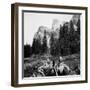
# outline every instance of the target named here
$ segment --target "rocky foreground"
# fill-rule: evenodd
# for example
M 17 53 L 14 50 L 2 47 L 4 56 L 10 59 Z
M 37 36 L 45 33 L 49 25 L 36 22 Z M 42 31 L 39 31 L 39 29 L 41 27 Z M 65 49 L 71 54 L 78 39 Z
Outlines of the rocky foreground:
M 25 58 L 24 61 L 24 77 L 40 77 L 53 76 L 57 76 L 72 75 L 80 75 L 80 55 L 78 54 L 72 54 L 74 55 L 63 56 L 61 59 L 63 60 L 60 60 L 60 56 L 43 55 L 33 55 L 29 58 Z

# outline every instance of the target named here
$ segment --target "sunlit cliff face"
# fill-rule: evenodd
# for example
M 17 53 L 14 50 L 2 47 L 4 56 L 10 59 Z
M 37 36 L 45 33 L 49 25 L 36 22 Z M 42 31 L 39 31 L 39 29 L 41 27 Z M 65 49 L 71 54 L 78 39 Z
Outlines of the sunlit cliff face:
M 75 24 L 75 26 L 80 18 L 80 15 L 74 15 L 72 18 L 73 24 Z
M 47 39 L 47 47 L 50 48 L 50 38 L 51 38 L 51 33 L 54 33 L 54 38 L 57 38 L 58 39 L 59 38 L 59 28 L 56 28 L 56 25 L 53 26 L 53 28 L 50 29 L 44 26 L 41 26 L 39 28 L 35 35 L 34 38 L 40 40 L 41 44 L 43 44 L 43 38 L 44 38 L 45 33 L 44 32 L 46 32 L 46 39 Z M 55 26 L 55 28 L 54 27 Z M 54 29 L 53 28 L 54 28 Z
M 50 33 L 51 35 L 51 30 L 44 26 L 40 26 L 34 37 L 36 39 L 40 40 L 41 44 L 43 44 L 43 40 L 45 33 L 43 32 L 46 32 L 47 45 L 48 48 L 50 48 L 50 35 L 51 37 Z
M 74 26 L 74 30 L 77 31 L 77 23 L 80 18 L 80 15 L 75 15 L 72 17 L 72 21 Z

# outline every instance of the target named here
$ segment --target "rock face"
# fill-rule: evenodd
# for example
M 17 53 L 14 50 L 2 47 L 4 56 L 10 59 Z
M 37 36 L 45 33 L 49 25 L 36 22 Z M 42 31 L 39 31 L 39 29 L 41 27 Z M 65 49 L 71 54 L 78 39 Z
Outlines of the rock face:
M 34 39 L 39 40 L 40 40 L 41 44 L 43 44 L 43 39 L 46 31 L 46 36 L 48 45 L 47 45 L 49 48 L 49 44 L 50 34 L 50 30 L 46 27 L 44 26 L 40 26 L 38 30 L 35 34 Z
M 41 44 L 43 44 L 43 39 L 45 34 L 47 39 L 47 47 L 50 48 L 50 42 L 51 34 L 53 33 L 54 34 L 54 38 L 57 38 L 58 40 L 59 36 L 59 30 L 61 29 L 57 28 L 56 30 L 50 29 L 49 28 L 44 26 L 40 26 L 38 30 L 35 34 L 34 39 L 39 40 L 40 40 Z M 45 33 L 45 32 L 46 32 L 47 33 Z
M 78 27 L 77 24 L 80 19 L 80 15 L 75 15 L 72 17 L 72 21 L 74 26 L 74 30 L 77 31 Z
M 75 26 L 80 18 L 80 15 L 74 15 L 72 18 L 73 24 L 75 24 Z

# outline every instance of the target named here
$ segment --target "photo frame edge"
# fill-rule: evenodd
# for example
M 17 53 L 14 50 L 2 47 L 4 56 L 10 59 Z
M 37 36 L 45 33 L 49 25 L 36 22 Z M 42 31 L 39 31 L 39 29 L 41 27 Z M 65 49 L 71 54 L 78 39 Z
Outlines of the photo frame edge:
M 38 4 L 34 4 L 30 3 L 31 4 L 24 3 L 26 4 L 22 3 L 13 3 L 15 4 L 11 4 L 11 86 L 17 87 L 21 87 L 25 86 L 23 87 L 28 86 L 39 86 L 44 85 L 42 86 L 47 85 L 53 85 L 68 84 L 72 84 L 76 83 L 74 84 L 81 83 L 87 83 L 88 81 L 88 62 L 87 58 L 88 50 L 87 52 L 88 48 L 88 44 L 87 46 L 88 42 L 87 40 L 88 40 L 87 34 L 88 34 L 87 28 L 88 26 L 88 20 L 87 22 L 88 18 L 88 14 L 87 16 L 88 12 L 88 7 L 81 7 L 73 6 L 74 7 L 70 6 L 66 6 L 54 5 Z M 81 11 L 81 9 L 85 10 L 86 15 L 84 16 L 86 16 L 85 18 L 86 20 L 85 19 L 86 25 L 85 23 L 86 29 L 86 35 L 85 33 L 86 41 L 85 39 L 86 44 L 85 47 L 86 45 L 85 49 L 86 49 L 85 51 L 86 55 L 85 53 L 86 61 L 86 69 L 85 80 L 81 81 L 75 81 L 61 82 L 55 82 L 47 83 L 49 82 L 45 83 L 30 84 L 18 84 L 18 7 L 20 6 L 24 6 L 22 5 L 27 6 L 34 6 L 38 7 L 36 6 L 41 7 L 44 5 L 44 7 L 49 7 L 53 8 L 52 7 L 54 8 L 54 6 L 57 8 L 62 8 L 64 7 L 69 9 L 71 8 L 74 9 L 73 8 L 75 9 L 80 9 Z M 15 39 L 15 43 L 14 41 Z
M 11 4 L 11 86 L 15 86 L 16 87 L 18 83 L 18 14 L 17 14 L 18 12 L 18 8 L 15 4 Z

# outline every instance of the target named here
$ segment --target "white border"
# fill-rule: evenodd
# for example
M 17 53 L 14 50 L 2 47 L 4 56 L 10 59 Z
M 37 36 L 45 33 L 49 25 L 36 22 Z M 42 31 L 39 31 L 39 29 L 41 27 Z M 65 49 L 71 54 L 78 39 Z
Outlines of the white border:
M 19 46 L 18 49 L 19 50 L 18 57 L 18 65 L 19 63 L 18 70 L 18 83 L 21 84 L 40 83 L 55 82 L 63 82 L 67 81 L 65 82 L 70 81 L 74 81 L 85 80 L 85 11 L 83 10 L 78 10 L 66 9 L 62 9 L 48 8 L 31 7 L 27 7 L 19 6 L 18 9 L 19 9 L 18 12 L 18 18 L 19 16 L 18 23 L 19 21 L 18 26 L 18 32 L 19 36 L 18 45 Z M 59 77 L 61 76 L 57 77 L 55 75 L 55 79 L 54 77 L 52 78 L 34 78 L 32 79 L 28 78 L 22 79 L 22 10 L 33 10 L 38 11 L 36 10 L 43 11 L 47 11 L 60 12 L 64 12 L 71 13 L 69 12 L 74 13 L 79 13 L 83 14 L 81 16 L 81 38 L 80 36 L 81 40 L 81 75 L 79 76 L 67 76 Z

